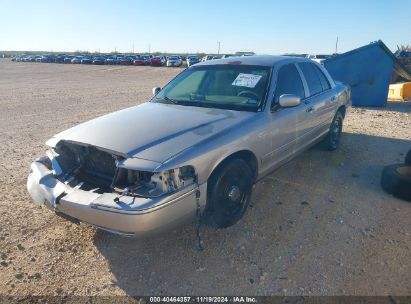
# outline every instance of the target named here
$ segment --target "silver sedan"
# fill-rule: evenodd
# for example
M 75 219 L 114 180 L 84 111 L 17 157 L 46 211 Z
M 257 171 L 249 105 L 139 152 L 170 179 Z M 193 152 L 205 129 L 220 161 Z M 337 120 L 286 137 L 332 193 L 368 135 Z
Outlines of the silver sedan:
M 47 155 L 33 162 L 27 184 L 28 190 L 36 204 L 44 204 L 55 213 L 75 222 L 84 222 L 109 231 L 125 235 L 140 236 L 166 230 L 199 217 L 220 228 L 235 224 L 242 218 L 249 204 L 253 184 L 280 166 L 319 141 L 323 141 L 330 151 L 336 149 L 340 139 L 343 121 L 352 99 L 349 87 L 332 79 L 324 67 L 308 59 L 271 56 L 253 56 L 249 57 L 234 57 L 200 63 L 185 70 L 163 88 L 153 88 L 154 97 L 149 102 L 113 113 L 76 126 L 52 137 L 47 143 L 49 148 Z

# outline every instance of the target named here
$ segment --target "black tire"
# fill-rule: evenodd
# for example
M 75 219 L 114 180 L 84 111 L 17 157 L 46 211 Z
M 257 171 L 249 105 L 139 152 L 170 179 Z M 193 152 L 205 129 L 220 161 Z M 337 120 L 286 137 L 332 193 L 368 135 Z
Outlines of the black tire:
M 411 166 L 411 148 L 406 155 L 405 160 L 405 164 L 409 166 Z
M 398 198 L 409 201 L 411 202 L 411 166 L 400 164 L 394 164 L 396 165 L 391 165 L 384 167 L 382 174 L 381 181 L 381 185 L 384 190 L 388 193 Z
M 241 219 L 249 205 L 252 190 L 253 178 L 253 173 L 247 162 L 241 159 L 233 159 L 224 164 L 213 173 L 208 182 L 206 214 L 210 224 L 216 228 L 225 228 L 233 225 Z
M 335 115 L 331 124 L 329 132 L 326 138 L 325 139 L 325 143 L 326 147 L 329 151 L 333 151 L 337 149 L 340 141 L 342 131 L 343 123 L 343 119 L 344 119 L 343 115 L 341 111 L 337 111 L 336 115 Z

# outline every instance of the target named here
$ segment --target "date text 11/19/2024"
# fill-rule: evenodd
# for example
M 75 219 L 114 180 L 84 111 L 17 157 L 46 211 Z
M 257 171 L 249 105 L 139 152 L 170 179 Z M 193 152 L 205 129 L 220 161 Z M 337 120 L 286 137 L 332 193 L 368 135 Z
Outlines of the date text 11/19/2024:
M 257 303 L 257 299 L 255 297 L 241 296 L 234 296 L 230 297 L 220 296 L 199 296 L 195 297 L 185 296 L 180 297 L 176 296 L 169 297 L 165 296 L 161 296 L 157 297 L 149 297 L 149 303 Z

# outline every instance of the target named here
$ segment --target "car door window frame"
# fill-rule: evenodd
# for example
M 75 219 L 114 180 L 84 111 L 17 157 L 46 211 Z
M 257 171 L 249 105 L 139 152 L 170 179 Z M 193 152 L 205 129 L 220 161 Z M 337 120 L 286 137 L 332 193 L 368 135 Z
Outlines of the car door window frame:
M 306 98 L 303 101 L 308 100 L 313 97 L 319 96 L 327 92 L 332 89 L 332 85 L 329 80 L 327 76 L 322 72 L 320 68 L 315 65 L 314 63 L 303 61 L 304 62 L 300 62 L 296 63 L 297 66 L 299 71 L 307 90 L 306 94 Z M 307 80 L 304 73 L 299 65 L 303 63 L 307 63 L 313 65 L 316 72 L 317 73 L 321 72 L 327 81 L 329 88 L 325 90 L 323 88 L 322 91 L 315 94 L 311 95 L 310 88 L 309 88 Z M 322 84 L 320 79 L 319 80 L 322 88 Z M 318 74 L 317 77 L 319 77 Z
M 289 65 L 294 65 L 300 77 L 300 80 L 303 87 L 304 95 L 301 99 L 302 100 L 306 99 L 308 95 L 307 85 L 304 78 L 302 78 L 302 73 L 296 62 L 287 62 L 279 67 L 276 72 L 275 79 L 275 87 L 273 92 L 272 93 L 271 101 L 270 106 L 270 110 L 273 111 L 277 102 L 275 99 L 277 90 L 278 88 L 278 82 L 280 73 L 283 68 Z
M 322 77 L 325 81 L 328 86 L 328 88 L 324 89 L 324 86 L 323 88 L 323 92 L 327 91 L 331 89 L 331 85 L 327 77 L 326 76 L 317 65 L 314 64 L 313 66 L 314 66 L 316 71 L 319 75 L 321 84 L 323 86 L 323 82 L 321 80 L 321 75 Z

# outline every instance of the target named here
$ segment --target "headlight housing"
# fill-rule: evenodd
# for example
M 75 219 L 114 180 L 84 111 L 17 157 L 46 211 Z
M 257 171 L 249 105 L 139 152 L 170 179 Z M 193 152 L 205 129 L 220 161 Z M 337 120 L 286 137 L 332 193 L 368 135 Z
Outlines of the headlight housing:
M 196 179 L 196 174 L 193 166 L 184 166 L 182 167 L 155 173 L 151 172 L 131 170 L 124 168 L 118 168 L 113 183 L 113 188 L 124 195 L 133 195 L 145 197 L 158 197 L 162 195 L 180 190 L 195 183 Z

